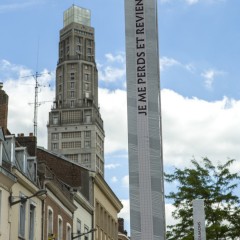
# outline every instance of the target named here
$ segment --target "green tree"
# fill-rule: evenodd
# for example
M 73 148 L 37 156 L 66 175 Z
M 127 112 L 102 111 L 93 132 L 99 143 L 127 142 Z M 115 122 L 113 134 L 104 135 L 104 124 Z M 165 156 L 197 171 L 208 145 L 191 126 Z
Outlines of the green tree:
M 183 170 L 176 168 L 172 174 L 165 174 L 165 180 L 170 183 L 177 183 L 177 190 L 168 194 L 166 198 L 172 200 L 175 207 L 176 208 L 172 214 L 173 218 L 177 220 L 177 224 L 173 225 L 167 226 L 167 240 L 194 240 L 192 200 L 196 199 L 204 199 L 205 205 L 206 227 L 206 234 L 207 240 L 233 240 L 240 239 L 240 202 L 239 198 L 234 191 L 237 187 L 240 179 L 240 175 L 237 173 L 231 173 L 229 168 L 233 164 L 235 160 L 229 160 L 224 164 L 219 164 L 215 167 L 208 158 L 204 158 L 199 164 L 195 159 L 191 161 L 193 166 L 192 168 L 185 168 Z

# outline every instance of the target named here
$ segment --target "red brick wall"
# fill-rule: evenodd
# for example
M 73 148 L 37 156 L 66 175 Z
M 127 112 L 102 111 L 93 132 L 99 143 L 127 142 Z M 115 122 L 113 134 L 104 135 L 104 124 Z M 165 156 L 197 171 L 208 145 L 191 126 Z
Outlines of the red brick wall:
M 73 229 L 73 221 L 72 216 L 70 216 L 66 213 L 64 209 L 61 208 L 54 200 L 49 197 L 48 196 L 45 200 L 45 215 L 44 220 L 45 218 L 44 225 L 44 239 L 48 239 L 48 218 L 48 212 L 49 206 L 53 211 L 53 233 L 54 233 L 56 237 L 55 239 L 58 239 L 58 216 L 61 216 L 63 221 L 63 240 L 67 239 L 66 238 L 66 234 L 67 224 L 68 222 L 70 224 L 72 229 Z
M 40 162 L 44 162 L 48 167 L 56 176 L 56 177 L 64 182 L 73 188 L 79 188 L 80 191 L 88 201 L 89 199 L 89 182 L 90 180 L 89 175 L 89 171 L 76 164 L 73 163 L 46 151 L 40 148 L 37 148 L 37 160 Z
M 19 134 L 17 138 L 16 136 L 16 139 L 19 143 L 21 146 L 27 147 L 27 150 L 30 156 L 36 156 L 37 139 L 36 138 L 36 137 L 32 135 L 34 134 L 29 134 L 29 136 L 24 136 L 23 134 Z
M 8 111 L 8 95 L 1 89 L 1 85 L 0 88 L 0 126 L 3 127 L 4 132 L 6 133 L 7 129 L 7 125 Z

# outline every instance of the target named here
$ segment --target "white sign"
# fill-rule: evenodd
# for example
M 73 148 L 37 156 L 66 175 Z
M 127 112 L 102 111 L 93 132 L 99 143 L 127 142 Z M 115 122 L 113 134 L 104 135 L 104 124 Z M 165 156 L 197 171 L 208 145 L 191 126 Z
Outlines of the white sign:
M 206 240 L 205 222 L 205 217 L 204 204 L 204 200 L 202 199 L 197 199 L 193 201 L 193 214 L 194 232 L 194 240 Z

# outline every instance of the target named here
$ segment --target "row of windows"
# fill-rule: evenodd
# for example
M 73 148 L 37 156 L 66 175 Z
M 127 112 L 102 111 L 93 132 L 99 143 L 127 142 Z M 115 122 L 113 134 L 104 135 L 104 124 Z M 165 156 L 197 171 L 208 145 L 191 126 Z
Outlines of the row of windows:
M 77 132 L 66 132 L 62 133 L 62 137 L 63 139 L 68 138 L 81 138 L 81 132 L 79 131 L 75 131 Z
M 79 122 L 81 119 L 82 112 L 80 111 L 67 111 L 62 113 L 62 118 L 63 122 L 65 121 L 75 123 L 75 122 Z M 73 103 L 76 101 L 71 101 L 71 106 L 75 104 Z
M 47 225 L 47 231 L 48 239 L 55 239 L 56 236 L 58 240 L 64 240 L 62 239 L 71 240 L 71 225 L 68 223 L 66 223 L 66 237 L 67 238 L 63 237 L 63 220 L 61 216 L 59 214 L 58 216 L 58 220 L 57 233 L 54 233 L 54 214 L 53 210 L 49 208 L 48 210 Z
M 77 235 L 80 235 L 82 232 L 82 225 L 80 220 L 78 218 L 77 221 Z M 85 233 L 89 231 L 89 227 L 86 225 L 84 225 L 84 231 Z M 88 240 L 89 238 L 87 233 L 85 236 L 84 234 L 84 240 Z M 79 240 L 81 240 L 81 237 L 76 238 Z
M 24 240 L 27 236 L 28 234 L 28 239 L 30 240 L 34 240 L 35 238 L 35 218 L 36 212 L 35 208 L 36 208 L 35 204 L 31 199 L 29 206 L 28 212 L 29 216 L 29 220 L 28 225 L 29 223 L 28 229 L 28 233 L 25 232 L 26 220 L 27 212 L 26 214 L 27 208 L 27 202 L 20 202 L 19 208 L 19 227 L 18 234 L 20 238 L 24 238 Z M 20 193 L 20 197 L 24 197 L 24 195 Z
M 97 230 L 96 235 L 96 239 L 100 240 L 104 240 L 105 238 L 103 237 L 110 237 L 111 239 L 115 239 L 117 235 L 117 224 L 108 212 L 102 207 L 100 203 L 97 202 L 96 205 L 96 222 L 98 227 Z
M 85 153 L 81 154 L 81 163 L 85 164 L 85 165 L 89 163 L 91 163 L 91 153 Z M 66 157 L 70 160 L 77 163 L 79 162 L 78 158 L 78 154 L 66 154 L 65 157 Z
M 72 149 L 79 148 L 83 147 L 81 145 L 81 141 L 73 141 L 71 142 L 62 142 L 61 147 L 63 149 Z M 91 148 L 91 141 L 89 140 L 85 140 L 84 143 L 84 147 L 87 148 Z M 59 143 L 52 143 L 52 150 L 56 150 L 59 149 Z
M 81 141 L 78 141 L 74 142 L 62 142 L 62 149 L 73 148 L 71 149 L 76 148 L 81 148 Z
M 82 131 L 77 131 L 75 132 L 65 132 L 61 133 L 62 140 L 63 139 L 72 139 L 81 138 L 83 132 L 84 136 L 84 139 L 90 139 L 91 137 L 91 131 L 86 131 L 80 132 Z M 60 134 L 58 133 L 52 133 L 52 140 L 59 140 L 60 137 L 59 136 Z
M 78 154 L 66 154 L 65 157 L 72 161 L 77 162 L 78 162 Z

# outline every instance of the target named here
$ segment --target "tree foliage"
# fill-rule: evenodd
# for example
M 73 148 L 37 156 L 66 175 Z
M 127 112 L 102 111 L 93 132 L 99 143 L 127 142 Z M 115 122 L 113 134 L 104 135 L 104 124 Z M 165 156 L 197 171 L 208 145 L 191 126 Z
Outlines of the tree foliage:
M 235 160 L 229 160 L 224 164 L 219 164 L 215 167 L 208 158 L 204 158 L 200 164 L 194 159 L 191 161 L 193 166 L 192 168 L 186 168 L 182 170 L 177 168 L 175 170 L 172 174 L 165 174 L 165 181 L 172 183 L 177 183 L 177 190 L 168 194 L 166 198 L 172 200 L 175 207 L 175 209 L 172 215 L 174 219 L 178 220 L 176 225 L 167 226 L 167 240 L 194 240 L 192 200 L 196 199 L 204 199 L 205 205 L 206 227 L 206 236 L 208 240 L 231 240 L 240 239 L 240 202 L 239 198 L 234 191 L 237 188 L 240 177 L 238 173 L 231 173 L 229 168 Z

